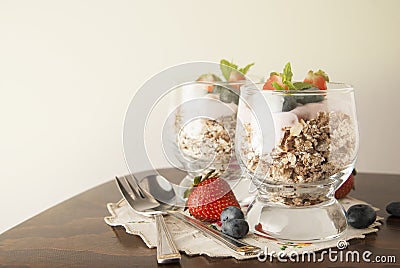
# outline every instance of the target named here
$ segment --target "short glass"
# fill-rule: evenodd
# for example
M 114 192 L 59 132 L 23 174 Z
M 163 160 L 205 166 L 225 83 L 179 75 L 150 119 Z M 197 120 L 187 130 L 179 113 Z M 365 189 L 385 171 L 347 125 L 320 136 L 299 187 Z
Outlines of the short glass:
M 180 184 L 183 188 L 192 186 L 194 177 L 206 174 L 213 170 L 226 180 L 231 186 L 240 204 L 247 204 L 253 199 L 254 195 L 249 193 L 251 181 L 247 177 L 242 178 L 243 172 L 237 162 L 235 150 L 235 142 L 236 125 L 239 96 L 239 88 L 250 81 L 246 80 L 232 82 L 192 82 L 182 85 L 174 90 L 174 108 L 170 118 L 169 127 L 163 129 L 169 138 L 165 144 L 169 144 L 169 160 L 176 167 L 189 173 Z
M 281 240 L 294 241 L 320 241 L 332 239 L 341 235 L 347 227 L 347 222 L 344 209 L 334 197 L 335 190 L 343 184 L 353 170 L 358 150 L 359 143 L 354 91 L 351 86 L 339 83 L 328 83 L 328 90 L 311 89 L 298 91 L 282 90 L 262 90 L 262 84 L 241 86 L 236 135 L 236 150 L 238 162 L 243 170 L 248 173 L 258 190 L 257 196 L 248 208 L 247 217 L 251 231 L 263 235 L 268 235 Z

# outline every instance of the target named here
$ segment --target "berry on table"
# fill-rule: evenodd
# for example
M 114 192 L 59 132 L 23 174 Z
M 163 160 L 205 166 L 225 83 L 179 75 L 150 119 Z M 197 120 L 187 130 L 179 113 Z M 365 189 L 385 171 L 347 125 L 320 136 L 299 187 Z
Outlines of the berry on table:
M 390 214 L 397 217 L 400 217 L 400 202 L 392 202 L 386 206 L 386 211 Z
M 347 212 L 347 218 L 348 224 L 355 228 L 360 229 L 366 228 L 370 225 L 375 222 L 376 218 L 376 213 L 374 209 L 368 205 L 364 204 L 358 204 L 350 207 Z

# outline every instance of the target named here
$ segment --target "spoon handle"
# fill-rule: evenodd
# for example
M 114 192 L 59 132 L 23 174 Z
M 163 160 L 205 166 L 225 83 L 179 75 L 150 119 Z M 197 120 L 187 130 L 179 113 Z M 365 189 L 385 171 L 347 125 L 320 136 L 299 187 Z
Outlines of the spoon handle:
M 219 242 L 228 247 L 234 251 L 238 254 L 243 255 L 257 255 L 261 250 L 259 247 L 251 245 L 243 241 L 238 240 L 225 234 L 210 227 L 200 221 L 190 217 L 180 212 L 176 211 L 169 211 L 169 214 L 179 219 L 204 233 L 207 236 Z
M 166 225 L 162 213 L 154 215 L 157 229 L 157 262 L 161 264 L 162 263 L 167 263 L 180 262 L 181 256 L 175 245 L 173 241 L 170 233 Z

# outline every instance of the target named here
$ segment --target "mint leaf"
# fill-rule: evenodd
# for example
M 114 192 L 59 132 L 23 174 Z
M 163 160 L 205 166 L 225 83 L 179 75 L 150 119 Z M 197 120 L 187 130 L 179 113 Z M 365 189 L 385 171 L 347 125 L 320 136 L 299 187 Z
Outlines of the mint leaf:
M 293 83 L 289 81 L 286 81 L 285 85 L 287 85 L 289 90 L 296 90 L 296 89 Z
M 247 65 L 243 68 L 240 68 L 238 71 L 242 73 L 243 75 L 247 74 L 247 73 L 249 70 L 255 63 L 252 63 Z
M 230 62 L 224 59 L 223 58 L 220 62 L 220 68 L 223 75 L 226 80 L 228 81 L 231 73 L 232 71 L 232 69 L 237 70 L 238 68 L 238 66 L 232 62 Z
M 294 82 L 293 84 L 296 90 L 302 90 L 312 88 L 313 86 L 312 84 L 305 82 Z
M 277 90 L 285 90 L 285 88 L 280 85 L 276 82 L 272 82 L 272 86 Z
M 293 74 L 291 70 L 291 65 L 289 61 L 285 66 L 283 70 L 282 79 L 282 81 L 285 85 L 286 83 L 287 82 L 291 82 L 292 80 Z

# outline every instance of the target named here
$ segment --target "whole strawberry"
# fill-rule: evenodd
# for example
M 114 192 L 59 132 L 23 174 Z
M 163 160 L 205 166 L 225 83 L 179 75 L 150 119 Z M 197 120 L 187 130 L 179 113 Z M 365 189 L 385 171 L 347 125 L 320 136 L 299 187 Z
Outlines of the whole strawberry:
M 356 170 L 354 169 L 352 173 L 346 181 L 336 190 L 335 194 L 335 198 L 337 199 L 341 199 L 347 196 L 350 192 L 350 191 L 354 189 L 354 177 L 356 174 Z
M 224 180 L 214 175 L 213 176 L 214 170 L 203 177 L 195 177 L 193 187 L 188 194 L 187 207 L 192 216 L 202 221 L 212 222 L 220 220 L 220 216 L 222 212 L 226 207 L 233 206 L 240 208 L 240 206 L 228 183 Z

